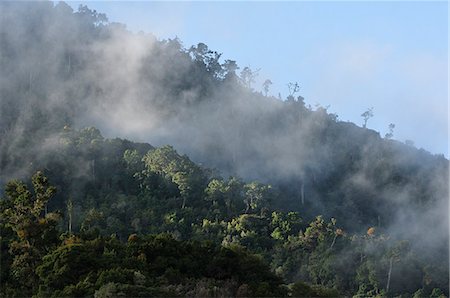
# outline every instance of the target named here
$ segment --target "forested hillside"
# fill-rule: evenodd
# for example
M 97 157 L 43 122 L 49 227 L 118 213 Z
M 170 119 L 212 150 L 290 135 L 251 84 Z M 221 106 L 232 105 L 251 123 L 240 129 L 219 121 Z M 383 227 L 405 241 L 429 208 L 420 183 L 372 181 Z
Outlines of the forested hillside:
M 230 60 L 222 61 L 220 53 L 211 50 L 203 43 L 187 48 L 178 40 L 160 40 L 150 34 L 128 32 L 123 24 L 109 23 L 106 16 L 84 7 L 74 12 L 66 3 L 34 2 L 2 2 L 0 18 L 0 179 L 2 248 L 1 263 L 1 294 L 7 296 L 85 296 L 108 297 L 121 294 L 138 297 L 161 296 L 390 296 L 419 297 L 448 295 L 448 190 L 448 160 L 364 127 L 342 121 L 322 107 L 310 108 L 293 85 L 286 99 L 267 96 L 267 88 L 253 87 L 255 72 Z

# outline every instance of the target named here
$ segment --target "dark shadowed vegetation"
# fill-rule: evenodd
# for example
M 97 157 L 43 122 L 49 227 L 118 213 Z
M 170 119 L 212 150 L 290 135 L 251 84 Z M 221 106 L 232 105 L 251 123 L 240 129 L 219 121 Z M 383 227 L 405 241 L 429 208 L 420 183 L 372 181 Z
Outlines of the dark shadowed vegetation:
M 259 72 L 246 68 L 240 69 L 235 61 L 221 59 L 221 54 L 202 43 L 186 49 L 179 40 L 160 40 L 149 34 L 128 32 L 123 24 L 109 23 L 106 16 L 84 7 L 74 12 L 66 3 L 34 2 L 1 2 L 0 7 L 0 167 L 1 296 L 84 297 L 224 296 L 365 297 L 448 297 L 448 159 L 392 139 L 394 125 L 384 138 L 369 128 L 371 109 L 363 114 L 364 127 L 342 121 L 322 107 L 310 108 L 298 94 L 298 83 L 289 85 L 289 95 L 284 101 L 267 95 L 271 82 L 267 79 L 261 91 L 253 89 L 254 77 Z M 146 141 L 139 144 L 122 137 Z

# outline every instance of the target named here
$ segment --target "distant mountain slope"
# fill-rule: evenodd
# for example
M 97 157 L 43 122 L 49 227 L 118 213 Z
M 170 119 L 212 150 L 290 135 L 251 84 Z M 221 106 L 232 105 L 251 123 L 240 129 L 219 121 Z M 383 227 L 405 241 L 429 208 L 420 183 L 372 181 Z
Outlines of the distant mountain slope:
M 154 147 L 121 140 L 104 140 L 97 129 L 84 130 L 87 146 L 80 138 L 80 149 L 58 169 L 55 152 L 61 150 L 61 135 L 80 128 L 96 126 L 107 136 L 119 136 L 148 142 L 155 146 L 170 144 L 204 167 L 217 169 L 223 175 L 236 175 L 248 180 L 255 179 L 272 185 L 279 194 L 271 207 L 285 211 L 297 211 L 311 221 L 317 214 L 338 217 L 345 230 L 364 231 L 371 226 L 377 226 L 391 235 L 412 240 L 423 251 L 440 251 L 448 260 L 448 160 L 394 140 L 383 138 L 375 131 L 338 120 L 337 116 L 320 107 L 315 110 L 306 106 L 301 97 L 289 96 L 285 101 L 265 96 L 251 88 L 252 70 L 244 69 L 240 76 L 235 61 L 220 61 L 220 55 L 201 43 L 186 50 L 179 40 L 159 40 L 151 35 L 129 33 L 121 24 L 108 23 L 106 16 L 82 7 L 77 13 L 64 3 L 36 2 L 28 3 L 2 2 L 0 34 L 0 97 L 0 181 L 2 185 L 11 178 L 25 178 L 37 169 L 48 168 L 53 178 L 69 193 L 84 196 L 77 177 L 88 180 L 101 178 L 105 185 L 91 184 L 100 192 L 117 182 L 110 171 L 91 173 L 97 166 L 90 164 L 95 160 L 110 169 L 114 163 L 120 164 L 126 149 L 138 149 L 142 154 Z M 102 149 L 98 152 L 92 140 L 101 139 Z

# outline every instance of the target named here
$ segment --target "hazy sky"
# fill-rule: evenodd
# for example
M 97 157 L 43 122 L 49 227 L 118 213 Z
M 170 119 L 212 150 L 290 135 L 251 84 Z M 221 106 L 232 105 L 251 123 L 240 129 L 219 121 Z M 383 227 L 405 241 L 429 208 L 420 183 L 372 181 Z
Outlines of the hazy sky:
M 366 125 L 384 136 L 390 123 L 395 123 L 394 138 L 401 141 L 413 140 L 416 145 L 433 153 L 444 153 L 448 158 L 448 4 L 444 2 L 239 2 L 101 2 L 71 1 L 70 5 L 76 9 L 80 3 L 107 14 L 110 21 L 124 23 L 130 31 L 150 32 L 163 39 L 178 36 L 186 48 L 203 41 L 211 49 L 223 53 L 222 58 L 236 60 L 241 68 L 249 65 L 253 69 L 260 69 L 259 80 L 253 87 L 260 91 L 262 81 L 269 77 L 274 83 L 269 94 L 286 96 L 288 92 L 287 83 L 296 81 L 301 85 L 300 95 L 304 96 L 307 104 L 329 106 L 329 111 L 337 114 L 341 120 L 362 124 L 361 114 L 370 107 L 374 107 L 374 116 Z

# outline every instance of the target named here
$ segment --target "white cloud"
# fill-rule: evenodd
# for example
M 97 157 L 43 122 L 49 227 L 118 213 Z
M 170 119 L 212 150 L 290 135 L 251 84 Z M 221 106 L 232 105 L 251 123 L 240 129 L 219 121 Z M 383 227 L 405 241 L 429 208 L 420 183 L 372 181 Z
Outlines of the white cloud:
M 310 74 L 311 78 L 310 91 L 306 96 L 310 103 L 318 102 L 325 106 L 331 105 L 330 111 L 338 114 L 340 119 L 361 123 L 360 114 L 369 107 L 374 107 L 374 118 L 369 121 L 368 127 L 377 130 L 383 136 L 389 123 L 396 123 L 394 137 L 400 140 L 411 139 L 419 146 L 434 153 L 447 153 L 448 136 L 447 93 L 448 78 L 447 73 L 447 57 L 429 52 L 408 51 L 391 45 L 368 40 L 352 41 L 328 45 L 313 55 L 311 64 L 315 64 L 316 68 Z
M 345 43 L 337 46 L 335 53 L 330 57 L 334 58 L 331 62 L 331 68 L 348 77 L 353 77 L 361 79 L 370 79 L 374 74 L 382 69 L 391 53 L 391 47 L 388 45 L 378 45 L 369 41 L 361 41 L 354 43 Z

